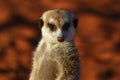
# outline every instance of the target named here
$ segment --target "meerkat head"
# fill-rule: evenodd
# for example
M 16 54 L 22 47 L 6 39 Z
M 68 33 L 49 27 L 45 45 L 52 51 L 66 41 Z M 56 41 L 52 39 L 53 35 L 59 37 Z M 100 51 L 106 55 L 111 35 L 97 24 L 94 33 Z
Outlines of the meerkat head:
M 75 30 L 77 26 L 77 20 L 75 16 L 69 11 L 65 10 L 56 9 L 47 11 L 44 13 L 43 14 L 40 18 L 39 25 L 40 23 L 39 27 L 41 27 L 42 34 L 42 38 L 43 38 L 48 41 L 51 42 L 55 43 L 59 42 L 68 41 L 73 41 L 74 39 Z

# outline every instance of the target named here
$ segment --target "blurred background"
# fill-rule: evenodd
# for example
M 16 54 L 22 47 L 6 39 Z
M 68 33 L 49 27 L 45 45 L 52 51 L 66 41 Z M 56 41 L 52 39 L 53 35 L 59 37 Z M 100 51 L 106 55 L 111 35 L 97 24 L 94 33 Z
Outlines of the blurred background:
M 80 77 L 81 75 L 81 80 L 120 80 L 120 0 L 68 0 L 0 0 L 0 80 L 28 80 L 31 69 L 33 51 L 34 51 L 40 38 L 40 30 L 38 27 L 38 22 L 39 18 L 43 12 L 48 10 L 51 9 L 57 8 L 68 9 L 70 10 L 78 17 L 79 21 L 75 38 L 75 42 L 79 52 L 79 54 L 81 58 L 81 72 Z

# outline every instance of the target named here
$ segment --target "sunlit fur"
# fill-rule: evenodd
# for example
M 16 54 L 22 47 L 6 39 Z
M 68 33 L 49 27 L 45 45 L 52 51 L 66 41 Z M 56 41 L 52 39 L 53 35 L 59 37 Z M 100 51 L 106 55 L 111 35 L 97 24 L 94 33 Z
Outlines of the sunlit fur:
M 42 33 L 42 39 L 41 39 L 35 52 L 34 53 L 33 62 L 32 71 L 30 75 L 30 79 L 28 80 L 79 80 L 79 59 L 76 48 L 75 49 L 74 43 L 74 39 L 75 29 L 73 23 L 74 18 L 75 20 L 75 16 L 70 12 L 66 10 L 54 9 L 56 10 L 50 10 L 45 12 L 44 14 L 39 18 L 43 20 L 44 24 L 43 24 L 41 29 Z M 53 31 L 52 32 L 48 26 L 48 23 L 51 23 L 55 25 L 56 27 L 57 28 Z M 63 29 L 62 28 L 65 23 L 70 23 L 69 27 L 67 31 L 63 31 Z M 64 39 L 64 41 L 63 42 L 59 42 L 57 39 L 57 37 L 63 37 Z

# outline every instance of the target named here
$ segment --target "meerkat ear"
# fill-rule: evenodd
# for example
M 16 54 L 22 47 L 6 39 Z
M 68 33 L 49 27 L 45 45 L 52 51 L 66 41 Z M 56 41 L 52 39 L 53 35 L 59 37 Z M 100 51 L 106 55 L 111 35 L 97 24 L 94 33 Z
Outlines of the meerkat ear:
M 76 17 L 73 21 L 73 25 L 76 30 L 78 23 L 78 19 Z
M 41 17 L 38 23 L 39 28 L 41 29 L 44 23 Z

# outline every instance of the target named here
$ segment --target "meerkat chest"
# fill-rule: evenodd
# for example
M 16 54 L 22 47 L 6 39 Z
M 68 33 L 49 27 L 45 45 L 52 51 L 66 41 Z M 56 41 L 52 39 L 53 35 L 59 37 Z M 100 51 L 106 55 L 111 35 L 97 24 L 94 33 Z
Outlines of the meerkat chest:
M 76 52 L 75 54 L 76 50 L 73 44 L 69 42 L 64 42 L 56 44 L 52 44 L 41 41 L 41 42 L 37 50 L 35 51 L 39 54 L 36 54 L 40 56 L 39 57 L 37 56 L 39 58 L 43 58 L 44 56 L 44 59 L 49 59 L 47 60 L 52 59 L 52 60 L 55 59 L 60 59 L 62 57 L 69 57 L 76 54 Z

